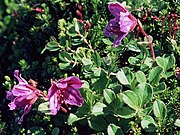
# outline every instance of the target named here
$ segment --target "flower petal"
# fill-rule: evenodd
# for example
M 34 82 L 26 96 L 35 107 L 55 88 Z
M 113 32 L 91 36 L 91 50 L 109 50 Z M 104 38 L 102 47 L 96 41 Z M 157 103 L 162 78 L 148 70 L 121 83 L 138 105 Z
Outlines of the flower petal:
M 113 18 L 115 19 L 111 19 L 108 24 L 106 28 L 105 28 L 103 32 L 105 36 L 109 37 L 113 36 L 120 31 L 120 27 L 119 20 L 120 22 L 119 18 Z
M 7 99 L 12 101 L 14 98 L 12 91 L 7 91 L 6 95 L 7 93 L 6 97 Z
M 18 120 L 18 124 L 21 124 L 23 120 L 25 115 L 31 110 L 32 105 L 27 104 L 24 109 L 24 111 L 19 121 Z
M 57 113 L 60 109 L 61 103 L 57 102 L 60 100 L 58 99 L 59 97 L 56 92 L 54 95 L 50 97 L 49 102 L 50 107 L 50 111 L 52 115 L 56 115 Z
M 111 13 L 115 16 L 117 17 L 121 14 L 118 13 L 123 12 L 124 12 L 124 13 L 129 11 L 123 6 L 123 5 L 118 2 L 111 2 L 110 4 L 109 2 L 108 8 Z
M 19 70 L 15 70 L 14 73 L 14 77 L 16 77 L 20 84 L 22 82 L 28 84 L 28 83 L 25 79 L 20 76 L 22 75 L 19 75 Z
M 56 81 L 55 83 L 54 81 L 48 91 L 48 99 L 49 99 L 56 93 L 58 89 Z
M 70 86 L 76 89 L 78 89 L 82 86 L 83 82 L 81 82 L 81 81 L 78 77 L 74 76 L 71 76 L 67 78 L 62 80 L 62 82 L 67 82 L 68 86 Z
M 113 45 L 115 47 L 119 46 L 119 45 L 122 40 L 128 33 L 119 32 L 119 33 L 118 37 L 114 40 Z
M 80 106 L 84 103 L 84 99 L 82 98 L 81 94 L 78 89 L 74 89 L 73 87 L 68 87 L 68 88 L 64 93 L 65 98 L 65 102 L 71 105 Z
M 134 28 L 136 24 L 136 20 L 131 20 L 131 18 L 129 18 L 130 14 L 131 13 L 125 12 L 127 13 L 120 12 L 120 22 L 121 30 L 122 32 L 127 33 L 131 31 L 132 29 L 132 25 L 133 27 Z

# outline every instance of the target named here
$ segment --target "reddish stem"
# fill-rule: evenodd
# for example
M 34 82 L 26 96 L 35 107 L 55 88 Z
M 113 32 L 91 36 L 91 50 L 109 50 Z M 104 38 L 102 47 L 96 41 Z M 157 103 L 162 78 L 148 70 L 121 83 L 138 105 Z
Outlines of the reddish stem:
M 153 44 L 150 39 L 149 35 L 147 35 L 147 34 L 144 30 L 140 21 L 139 19 L 138 22 L 137 20 L 140 30 L 142 33 L 146 38 L 149 43 L 151 52 L 152 54 L 152 58 L 155 59 L 155 55 L 154 51 Z

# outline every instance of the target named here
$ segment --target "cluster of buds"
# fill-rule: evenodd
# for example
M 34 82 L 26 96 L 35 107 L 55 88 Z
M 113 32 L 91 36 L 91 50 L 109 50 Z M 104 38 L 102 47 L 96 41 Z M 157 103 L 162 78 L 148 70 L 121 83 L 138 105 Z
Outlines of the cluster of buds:
M 87 20 L 83 20 L 82 7 L 82 5 L 80 5 L 79 2 L 77 8 L 76 13 L 78 16 L 79 17 L 78 22 L 82 23 L 83 25 L 84 23 L 83 27 L 85 32 L 90 26 L 91 28 L 91 23 Z
M 175 39 L 176 38 L 176 34 L 179 28 L 178 25 L 177 21 L 178 19 L 178 15 L 176 14 L 169 14 L 168 17 L 169 23 L 168 21 L 169 33 L 170 38 Z

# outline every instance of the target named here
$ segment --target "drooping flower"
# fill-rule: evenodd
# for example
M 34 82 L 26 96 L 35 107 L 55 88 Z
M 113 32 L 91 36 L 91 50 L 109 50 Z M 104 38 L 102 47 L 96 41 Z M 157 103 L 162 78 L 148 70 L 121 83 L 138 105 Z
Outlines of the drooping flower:
M 46 97 L 42 92 L 35 87 L 31 86 L 25 79 L 21 77 L 21 73 L 19 76 L 19 70 L 15 70 L 14 72 L 14 76 L 16 77 L 19 82 L 19 84 L 15 85 L 12 89 L 12 90 L 7 92 L 7 94 L 6 98 L 12 102 L 7 105 L 11 108 L 9 109 L 12 110 L 24 108 L 24 111 L 18 123 L 21 124 L 25 115 L 30 111 L 32 106 L 38 98 L 38 96 L 41 96 Z
M 79 87 L 80 89 L 83 83 L 80 80 L 80 79 L 74 76 L 72 76 L 65 79 L 62 79 L 57 82 L 53 82 L 50 88 L 49 87 L 48 96 L 50 108 L 50 112 L 51 110 L 52 115 L 56 115 L 59 110 L 61 110 L 65 112 L 67 111 L 63 106 L 62 108 L 62 104 L 66 105 L 67 108 L 69 103 L 69 105 L 74 105 L 79 107 L 84 103 L 84 99 L 82 97 L 80 92 L 79 91 Z
M 122 40 L 128 33 L 134 29 L 137 23 L 137 19 L 121 4 L 118 2 L 110 2 L 108 6 L 109 11 L 112 13 L 115 18 L 111 19 L 108 24 L 106 28 L 104 30 L 104 35 L 110 37 L 111 37 L 115 35 L 118 37 L 114 40 L 114 47 L 118 46 Z

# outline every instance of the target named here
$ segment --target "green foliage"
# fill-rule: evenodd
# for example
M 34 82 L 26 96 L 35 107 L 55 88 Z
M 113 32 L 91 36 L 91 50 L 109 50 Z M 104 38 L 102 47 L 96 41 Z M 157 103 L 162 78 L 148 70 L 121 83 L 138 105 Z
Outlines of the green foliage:
M 11 0 L 0 1 L 0 85 L 2 98 L 0 100 L 0 134 L 50 134 L 54 135 L 63 134 L 106 134 L 111 135 L 132 134 L 136 135 L 141 134 L 178 134 L 180 112 L 179 111 L 179 94 L 180 96 L 179 80 L 175 75 L 175 69 L 179 66 L 180 58 L 179 35 L 175 29 L 175 23 L 179 22 L 179 16 L 176 20 L 171 17 L 179 14 L 179 2 L 174 0 L 170 1 L 129 0 L 123 2 L 135 17 L 141 21 L 144 29 L 150 35 L 155 51 L 156 59 L 152 59 L 151 53 L 147 40 L 142 36 L 137 27 L 124 38 L 119 47 L 112 47 L 114 38 L 105 37 L 102 32 L 109 20 L 113 18 L 108 10 L 107 3 L 115 0 L 80 0 L 71 0 L 67 1 L 59 0 L 50 0 L 46 1 L 42 0 L 23 0 L 19 1 Z M 84 104 L 80 107 L 71 106 L 71 110 L 66 113 L 59 111 L 56 116 L 50 115 L 49 102 L 41 98 L 33 106 L 31 111 L 25 116 L 23 124 L 18 126 L 17 122 L 22 113 L 22 110 L 9 111 L 8 105 L 9 101 L 6 98 L 6 92 L 12 88 L 16 83 L 12 72 L 18 68 L 26 80 L 32 79 L 38 82 L 38 89 L 43 90 L 43 93 L 47 93 L 52 81 L 71 76 L 78 76 L 84 83 L 80 91 L 84 99 Z M 81 13 L 82 17 L 78 15 L 77 10 Z

